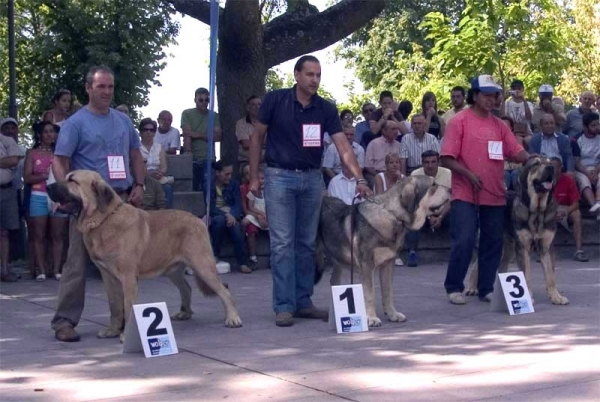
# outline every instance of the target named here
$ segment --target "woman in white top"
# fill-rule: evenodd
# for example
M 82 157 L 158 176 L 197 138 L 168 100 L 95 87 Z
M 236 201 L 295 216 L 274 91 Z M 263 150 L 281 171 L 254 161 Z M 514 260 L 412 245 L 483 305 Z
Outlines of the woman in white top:
M 173 205 L 173 192 L 172 187 L 167 181 L 166 173 L 167 171 L 167 165 L 166 154 L 161 145 L 154 142 L 154 135 L 157 129 L 157 123 L 149 118 L 144 118 L 139 125 L 139 130 L 141 138 L 141 145 L 140 150 L 145 162 L 147 170 L 149 175 L 161 183 L 164 191 L 168 209 L 171 209 Z
M 373 190 L 375 194 L 380 194 L 384 192 L 389 188 L 400 181 L 404 177 L 400 170 L 400 155 L 395 153 L 391 153 L 385 156 L 385 164 L 386 170 L 376 175 L 375 177 Z
M 66 89 L 61 89 L 53 96 L 52 100 L 53 108 L 45 112 L 42 117 L 42 121 L 48 121 L 59 126 L 60 127 L 68 117 L 68 113 L 71 108 L 71 103 L 72 99 L 71 92 Z

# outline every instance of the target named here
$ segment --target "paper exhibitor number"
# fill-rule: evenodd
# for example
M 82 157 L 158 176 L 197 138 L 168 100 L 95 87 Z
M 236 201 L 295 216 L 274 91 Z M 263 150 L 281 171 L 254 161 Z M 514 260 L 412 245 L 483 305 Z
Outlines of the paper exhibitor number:
M 353 289 L 349 287 L 339 296 L 340 301 L 347 300 L 348 308 L 348 313 L 351 314 L 356 314 L 356 311 L 354 297 Z
M 150 317 L 151 314 L 154 314 L 154 319 L 149 326 L 147 332 L 148 337 L 152 336 L 167 335 L 167 328 L 156 328 L 161 324 L 163 317 L 161 310 L 155 307 L 149 307 L 143 310 L 143 317 Z
M 524 296 L 525 292 L 524 288 L 521 285 L 521 281 L 519 277 L 515 275 L 511 275 L 506 277 L 506 282 L 511 283 L 511 284 L 516 291 L 510 291 L 509 293 L 512 297 L 516 298 L 520 298 Z

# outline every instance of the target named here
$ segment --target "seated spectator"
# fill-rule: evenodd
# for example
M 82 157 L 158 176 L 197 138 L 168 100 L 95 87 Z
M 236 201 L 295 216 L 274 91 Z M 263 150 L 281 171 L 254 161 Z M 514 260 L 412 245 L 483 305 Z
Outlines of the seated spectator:
M 594 104 L 595 98 L 594 94 L 590 91 L 586 91 L 581 94 L 579 99 L 580 103 L 580 107 L 570 110 L 566 115 L 566 120 L 563 126 L 562 132 L 570 138 L 579 137 L 584 130 L 582 118 L 586 114 L 592 111 L 592 105 Z
M 539 104 L 533 107 L 532 118 L 533 133 L 541 133 L 541 126 L 540 122 L 542 115 L 549 114 L 553 115 L 556 126 L 553 131 L 557 133 L 562 133 L 562 126 L 566 118 L 564 111 L 564 103 L 562 107 L 553 101 L 553 94 L 554 94 L 552 86 L 545 84 L 539 88 L 538 97 L 539 95 Z
M 386 169 L 385 163 L 385 159 L 388 154 L 392 153 L 400 155 L 401 145 L 396 141 L 399 131 L 397 121 L 385 120 L 382 126 L 382 136 L 372 141 L 367 148 L 365 155 L 365 175 L 370 184 L 373 183 L 374 178 L 377 173 L 382 172 Z
M 122 105 L 118 105 L 115 109 L 122 113 L 123 113 L 129 117 L 131 117 L 128 105 L 124 104 L 120 104 Z
M 422 114 L 417 114 L 412 116 L 411 120 L 413 133 L 404 135 L 401 144 L 400 159 L 401 157 L 401 170 L 404 175 L 410 175 L 413 170 L 417 169 L 421 166 L 422 160 L 421 156 L 425 151 L 432 150 L 439 153 L 440 147 L 438 140 L 435 136 L 425 131 L 426 121 Z
M 406 133 L 411 133 L 412 131 L 412 127 L 410 122 L 408 119 L 413 109 L 413 104 L 408 100 L 404 100 L 400 102 L 398 106 L 398 110 L 403 118 L 402 125 L 403 123 L 406 129 Z
M 141 138 L 141 145 L 140 150 L 146 166 L 149 175 L 159 182 L 163 186 L 163 190 L 165 195 L 168 209 L 172 209 L 173 205 L 173 197 L 172 178 L 166 177 L 167 167 L 167 163 L 165 151 L 162 148 L 161 144 L 154 142 L 154 138 L 157 128 L 157 123 L 149 118 L 144 118 L 139 125 L 139 130 Z
M 558 205 L 558 209 L 556 215 L 556 221 L 570 232 L 569 223 L 573 223 L 573 234 L 576 247 L 576 251 L 573 258 L 577 261 L 586 262 L 589 260 L 582 248 L 582 219 L 579 207 L 580 196 L 575 182 L 572 177 L 562 173 L 562 160 L 558 157 L 552 157 L 551 160 L 555 170 L 556 182 L 553 195 Z
M 524 83 L 520 80 L 514 80 L 511 84 L 510 96 L 512 97 L 505 102 L 504 111 L 504 115 L 511 117 L 514 128 L 513 132 L 517 138 L 517 141 L 526 148 L 530 142 L 532 134 L 530 125 L 531 125 L 533 106 L 530 102 L 526 101 L 524 95 Z
M 398 111 L 395 105 L 392 93 L 389 91 L 382 91 L 380 95 L 380 108 L 373 112 L 370 119 L 370 131 L 375 135 L 382 134 L 383 126 L 386 121 L 393 121 L 398 125 L 398 129 L 404 135 L 407 131 L 404 125 L 399 124 L 405 119 Z
M 529 144 L 529 153 L 539 154 L 551 158 L 561 158 L 562 164 L 570 174 L 574 177 L 574 172 L 575 164 L 569 139 L 566 135 L 554 131 L 556 126 L 553 114 L 546 113 L 540 118 L 541 133 L 535 134 Z
M 154 142 L 160 144 L 166 154 L 174 155 L 181 149 L 180 134 L 178 129 L 172 126 L 173 117 L 169 111 L 164 110 L 159 113 L 158 120 L 158 127 L 154 135 Z
M 356 180 L 350 171 L 344 166 L 342 166 L 342 171 L 331 179 L 329 183 L 327 192 L 329 196 L 334 197 L 339 199 L 348 205 L 352 205 L 356 194 Z M 362 202 L 362 199 L 357 199 L 354 203 Z
M 331 179 L 342 171 L 342 164 L 337 147 L 331 146 L 324 152 L 323 163 L 322 161 L 323 172 L 328 183 Z M 344 126 L 343 129 L 345 135 L 348 141 L 351 145 L 355 156 L 361 169 L 364 168 L 365 152 L 361 146 L 354 141 L 355 132 L 355 128 L 351 126 Z
M 447 125 L 448 121 L 458 113 L 462 111 L 468 107 L 466 103 L 466 94 L 465 89 L 461 86 L 457 86 L 451 89 L 451 101 L 453 108 L 445 112 L 442 116 L 442 118 Z
M 248 260 L 243 233 L 240 222 L 243 217 L 243 213 L 241 201 L 240 187 L 236 180 L 232 180 L 233 168 L 232 164 L 227 164 L 221 161 L 213 162 L 213 168 L 215 171 L 215 182 L 211 185 L 210 202 L 210 222 L 209 229 L 214 253 L 216 258 L 219 258 L 221 254 L 221 248 L 225 232 L 227 232 L 233 242 L 235 257 L 242 273 L 252 273 L 252 270 L 247 266 Z
M 240 171 L 249 163 L 248 154 L 250 146 L 250 139 L 255 129 L 255 125 L 258 121 L 258 114 L 261 104 L 261 98 L 255 95 L 251 95 L 246 102 L 246 117 L 239 119 L 236 123 L 236 136 L 239 144 L 238 151 L 238 159 Z M 260 162 L 264 164 L 264 145 L 263 147 Z
M 369 121 L 372 114 L 375 110 L 375 106 L 371 103 L 365 103 L 362 107 L 362 113 L 364 121 L 358 123 L 355 128 L 356 128 L 355 139 L 353 140 L 359 144 L 362 144 L 362 140 L 363 136 L 366 132 L 370 132 L 370 128 Z
M 167 208 L 167 203 L 163 187 L 158 180 L 149 175 L 146 175 L 144 183 L 144 191 L 142 205 L 142 209 L 149 211 L 165 209 Z
M 513 162 L 505 159 L 504 164 L 504 181 L 506 190 L 511 190 L 516 191 L 518 186 L 519 180 L 520 169 L 522 165 L 519 163 Z M 513 134 L 514 125 L 512 119 L 508 116 L 502 116 L 501 119 L 510 129 Z
M 438 151 L 429 150 L 422 153 L 422 167 L 413 171 L 411 176 L 422 176 L 424 175 L 435 178 L 435 182 L 439 185 L 451 188 L 451 170 L 440 166 L 440 156 Z M 420 231 L 411 231 L 406 234 L 405 243 L 405 247 L 408 251 L 407 267 L 417 267 L 419 259 L 417 252 L 418 245 L 420 238 Z M 450 204 L 448 201 L 443 208 L 439 216 L 429 216 L 422 230 L 429 230 L 434 231 L 440 228 L 442 224 L 448 221 L 446 218 L 450 211 Z
M 25 159 L 24 178 L 25 183 L 31 186 L 28 225 L 28 230 L 33 246 L 34 258 L 37 263 L 37 272 L 35 277 L 37 281 L 44 281 L 52 275 L 47 263 L 47 251 L 52 257 L 52 274 L 56 280 L 60 280 L 61 276 L 62 260 L 64 244 L 64 238 L 68 220 L 68 215 L 52 211 L 50 205 L 46 187 L 46 182 L 49 176 L 54 154 L 54 147 L 59 126 L 49 121 L 35 123 L 33 127 L 34 136 L 32 149 L 28 151 Z M 50 232 L 50 237 L 46 236 Z
M 423 95 L 422 104 L 422 108 L 421 113 L 425 119 L 425 126 L 424 131 L 433 135 L 438 139 L 444 138 L 443 137 L 445 129 L 445 123 L 443 119 L 438 115 L 438 109 L 436 97 L 433 92 L 427 92 Z
M 404 176 L 400 169 L 401 164 L 400 157 L 397 153 L 391 153 L 385 156 L 385 171 L 378 173 L 375 177 L 373 190 L 375 194 L 381 194 L 385 192 L 389 188 L 398 183 Z
M 264 171 L 259 171 L 259 180 L 260 186 L 258 195 L 254 195 L 253 193 L 246 190 L 247 205 L 244 208 L 245 218 L 240 222 L 247 238 L 249 255 L 249 261 L 252 267 L 256 267 L 258 263 L 257 254 L 257 236 L 260 231 L 268 231 L 268 226 L 264 196 L 264 186 L 265 180 Z
M 69 112 L 71 108 L 71 103 L 72 97 L 70 91 L 65 89 L 61 89 L 53 96 L 52 100 L 53 108 L 45 112 L 42 117 L 42 121 L 48 121 L 59 126 L 60 127 L 62 125 L 69 115 Z
M 575 159 L 575 166 L 576 170 L 575 175 L 578 187 L 583 197 L 591 207 L 590 212 L 595 213 L 600 210 L 600 121 L 600 117 L 598 113 L 591 112 L 583 115 L 582 122 L 584 131 L 582 136 L 576 141 L 580 151 L 580 157 Z
M 348 109 L 345 109 L 340 112 L 340 119 L 343 127 L 349 125 L 354 125 L 354 116 L 352 112 Z

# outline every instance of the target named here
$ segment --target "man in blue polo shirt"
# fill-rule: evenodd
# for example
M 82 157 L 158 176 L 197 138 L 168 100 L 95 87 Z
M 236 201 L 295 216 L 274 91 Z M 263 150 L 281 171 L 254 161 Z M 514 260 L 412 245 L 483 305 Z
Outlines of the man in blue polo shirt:
M 317 309 L 312 303 L 315 268 L 315 245 L 324 184 L 320 168 L 323 151 L 323 138 L 325 131 L 329 134 L 338 151 L 342 162 L 357 180 L 356 192 L 363 196 L 371 194 L 351 147 L 343 132 L 336 107 L 317 94 L 321 78 L 321 65 L 314 56 L 306 55 L 297 60 L 294 70 L 296 85 L 292 88 L 278 90 L 266 94 L 261 106 L 255 132 L 251 137 L 251 142 L 249 158 L 251 175 L 250 190 L 256 193 L 259 187 L 258 167 L 264 136 L 268 132 L 266 148 L 265 195 L 267 217 L 270 229 L 271 261 L 273 280 L 273 308 L 276 314 L 276 326 L 293 326 L 293 317 L 323 319 L 327 317 L 327 311 Z
M 114 73 L 106 66 L 94 66 L 87 72 L 85 87 L 89 97 L 89 103 L 68 119 L 62 127 L 56 145 L 52 167 L 53 173 L 57 181 L 64 180 L 69 171 L 81 169 L 97 171 L 121 197 L 137 207 L 141 206 L 143 195 L 143 185 L 146 173 L 145 166 L 140 150 L 140 138 L 128 116 L 110 107 L 114 91 Z M 85 268 L 89 260 L 89 256 L 84 244 L 82 234 L 77 228 L 75 219 L 71 219 L 69 234 L 69 248 L 60 283 L 57 311 L 51 323 L 56 339 L 66 342 L 79 341 L 79 336 L 75 330 L 83 311 L 85 298 Z M 124 323 L 112 323 L 97 334 L 99 338 L 119 336 Z M 109 300 L 111 311 L 123 308 L 122 299 Z

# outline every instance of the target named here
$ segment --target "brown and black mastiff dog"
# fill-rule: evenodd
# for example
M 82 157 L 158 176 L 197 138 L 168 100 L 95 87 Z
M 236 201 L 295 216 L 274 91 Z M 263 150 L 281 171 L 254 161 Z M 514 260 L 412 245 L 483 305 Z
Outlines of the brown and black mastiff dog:
M 515 197 L 507 199 L 507 206 L 505 212 L 504 239 L 503 254 L 499 269 L 500 273 L 507 272 L 509 264 L 515 252 L 519 270 L 523 271 L 526 279 L 528 288 L 532 290 L 531 277 L 531 251 L 534 244 L 539 254 L 545 278 L 548 295 L 553 304 L 564 305 L 569 303 L 568 299 L 560 294 L 556 286 L 554 257 L 551 249 L 557 226 L 556 220 L 557 204 L 553 196 L 553 192 L 555 184 L 554 167 L 548 158 L 536 156 L 530 159 L 521 169 L 519 180 L 519 188 Z M 478 278 L 477 251 L 470 266 L 471 273 L 466 295 L 476 295 Z M 502 289 L 495 289 L 497 293 Z
M 57 182 L 48 187 L 49 197 L 77 215 L 77 227 L 83 235 L 84 243 L 92 261 L 100 269 L 107 292 L 111 314 L 110 326 L 98 336 L 105 337 L 114 337 L 119 335 L 128 321 L 132 307 L 136 300 L 138 288 L 137 278 L 152 278 L 165 273 L 181 292 L 181 310 L 171 317 L 177 320 L 188 320 L 191 316 L 191 288 L 184 276 L 184 265 L 192 268 L 200 291 L 207 296 L 218 296 L 222 301 L 226 311 L 225 326 L 230 327 L 240 327 L 242 323 L 228 289 L 221 283 L 216 270 L 216 265 L 206 226 L 200 219 L 184 211 L 166 210 L 146 212 L 122 201 L 109 185 L 95 171 L 77 170 L 68 174 L 65 181 Z
M 433 178 L 426 176 L 413 176 L 404 179 L 383 193 L 354 206 L 347 205 L 338 199 L 331 197 L 324 197 L 321 211 L 317 252 L 317 282 L 321 277 L 327 264 L 334 266 L 330 285 L 340 285 L 342 269 L 350 269 L 351 220 L 354 215 L 354 232 L 353 253 L 355 269 L 362 279 L 367 317 L 368 327 L 381 326 L 381 320 L 377 317 L 375 307 L 374 276 L 378 270 L 380 282 L 384 312 L 390 321 L 397 322 L 405 321 L 406 317 L 395 309 L 393 301 L 393 273 L 394 261 L 403 244 L 406 233 L 410 230 L 420 230 L 427 217 L 440 214 L 445 203 L 449 201 L 450 193 L 448 188 L 435 184 Z

